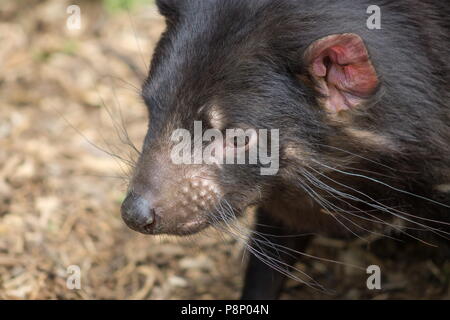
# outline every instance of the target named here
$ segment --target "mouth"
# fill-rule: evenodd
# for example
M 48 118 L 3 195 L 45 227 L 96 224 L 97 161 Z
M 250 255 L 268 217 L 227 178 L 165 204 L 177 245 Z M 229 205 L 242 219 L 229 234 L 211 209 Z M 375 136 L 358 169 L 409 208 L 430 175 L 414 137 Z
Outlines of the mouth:
M 161 234 L 180 236 L 186 236 L 195 234 L 207 228 L 210 224 L 207 219 L 203 218 L 204 219 L 197 219 L 187 222 L 179 223 L 171 227 L 161 225 L 159 222 L 160 218 L 156 215 L 156 223 L 146 226 L 141 230 L 139 232 L 146 235 L 163 235 Z
M 186 214 L 178 214 L 185 217 L 181 219 L 176 219 L 175 211 L 167 209 L 161 214 L 155 214 L 152 223 L 141 227 L 137 231 L 145 235 L 160 235 L 187 236 L 196 234 L 211 226 L 218 227 L 222 225 L 226 225 L 242 215 L 242 210 L 233 209 L 233 214 L 217 212 L 219 210 L 213 210 L 198 212 L 194 214 L 190 211 L 190 217 L 186 217 Z
M 176 229 L 176 235 L 184 236 L 188 235 L 192 235 L 197 233 L 203 230 L 209 226 L 208 220 L 204 219 L 199 219 L 201 220 L 196 220 L 185 223 L 179 224 Z

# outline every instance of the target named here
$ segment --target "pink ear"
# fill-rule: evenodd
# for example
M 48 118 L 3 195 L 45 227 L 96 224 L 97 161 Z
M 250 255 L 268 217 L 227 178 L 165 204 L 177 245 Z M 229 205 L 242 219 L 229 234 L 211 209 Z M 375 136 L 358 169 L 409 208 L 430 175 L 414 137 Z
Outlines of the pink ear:
M 323 101 L 326 108 L 332 112 L 337 112 L 353 108 L 364 102 L 364 100 L 374 94 L 378 86 L 379 82 L 377 74 L 370 60 L 368 52 L 362 39 L 356 34 L 347 33 L 343 34 L 331 35 L 318 40 L 311 44 L 305 53 L 305 58 L 309 72 L 318 85 L 318 91 L 325 96 Z

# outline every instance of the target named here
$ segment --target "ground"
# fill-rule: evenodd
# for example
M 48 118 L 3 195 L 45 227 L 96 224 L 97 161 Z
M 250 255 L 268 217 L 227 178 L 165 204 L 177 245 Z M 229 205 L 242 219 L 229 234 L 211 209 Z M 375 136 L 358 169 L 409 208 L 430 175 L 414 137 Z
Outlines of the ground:
M 114 1 L 24 1 L 2 0 L 0 14 L 0 298 L 18 299 L 235 299 L 239 297 L 245 263 L 244 247 L 233 238 L 211 231 L 190 238 L 148 237 L 132 232 L 121 221 L 119 209 L 125 194 L 129 172 L 128 159 L 136 159 L 136 155 L 125 139 L 125 127 L 131 139 L 139 148 L 146 131 L 146 111 L 139 95 L 140 85 L 149 63 L 153 48 L 164 28 L 164 22 L 150 0 L 128 10 L 114 9 Z M 308 254 L 362 266 L 380 265 L 382 273 L 382 290 L 369 291 L 366 285 L 367 273 L 358 269 L 308 258 L 296 266 L 324 285 L 330 292 L 316 291 L 294 281 L 289 281 L 282 299 L 383 299 L 430 298 L 449 299 L 450 263 L 437 261 L 430 253 L 434 250 L 422 243 L 398 244 L 391 240 L 376 240 L 369 244 L 361 240 L 349 242 L 320 238 L 307 250 Z M 81 30 L 69 30 L 66 26 L 68 5 L 76 3 L 81 7 Z M 81 271 L 81 290 L 71 290 L 66 286 L 68 266 L 79 266 Z

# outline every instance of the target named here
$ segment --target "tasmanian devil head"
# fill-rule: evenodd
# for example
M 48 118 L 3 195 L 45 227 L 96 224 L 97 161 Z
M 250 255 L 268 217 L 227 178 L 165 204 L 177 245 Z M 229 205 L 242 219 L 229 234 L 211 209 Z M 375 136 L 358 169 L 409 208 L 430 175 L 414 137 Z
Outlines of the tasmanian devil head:
M 123 219 L 132 229 L 147 234 L 165 233 L 182 235 L 197 232 L 210 225 L 223 222 L 242 214 L 245 208 L 268 200 L 288 185 L 302 186 L 299 176 L 308 168 L 316 174 L 333 168 L 337 165 L 353 163 L 355 168 L 370 157 L 369 165 L 404 151 L 395 138 L 400 115 L 408 108 L 392 91 L 403 85 L 401 79 L 389 87 L 389 60 L 380 73 L 363 35 L 363 24 L 347 25 L 338 30 L 330 17 L 329 26 L 317 31 L 314 14 L 298 10 L 298 1 L 160 0 L 158 4 L 160 11 L 166 18 L 167 28 L 155 51 L 149 76 L 143 86 L 142 95 L 149 112 L 149 129 L 122 210 Z M 401 133 L 402 141 L 414 140 L 414 124 L 407 124 Z M 386 95 L 390 104 L 399 106 L 385 115 L 380 109 Z

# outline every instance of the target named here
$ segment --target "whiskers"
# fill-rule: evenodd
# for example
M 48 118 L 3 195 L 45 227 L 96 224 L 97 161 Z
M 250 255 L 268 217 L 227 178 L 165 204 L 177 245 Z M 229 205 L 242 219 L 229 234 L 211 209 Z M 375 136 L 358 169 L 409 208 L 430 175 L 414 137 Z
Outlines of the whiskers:
M 124 54 L 121 51 L 105 42 L 100 42 L 98 45 L 105 60 L 113 59 L 115 63 L 125 65 L 131 73 L 133 79 L 125 78 L 112 73 L 113 68 L 103 69 L 95 65 L 91 65 L 91 71 L 96 77 L 97 83 L 106 85 L 110 90 L 105 101 L 99 89 L 100 85 L 97 85 L 95 89 L 98 97 L 98 104 L 101 105 L 101 112 L 106 112 L 109 120 L 108 127 L 112 127 L 115 133 L 116 138 L 112 139 L 111 135 L 106 133 L 99 127 L 96 128 L 96 134 L 99 142 L 89 138 L 78 128 L 64 116 L 64 113 L 54 108 L 61 118 L 80 136 L 91 146 L 114 159 L 121 173 L 120 176 L 114 175 L 104 175 L 100 177 L 115 179 L 121 179 L 125 185 L 128 185 L 136 166 L 137 160 L 141 154 L 140 150 L 134 144 L 128 132 L 122 106 L 119 97 L 122 94 L 116 89 L 122 89 L 131 90 L 135 97 L 139 97 L 140 102 L 141 88 L 140 84 L 145 79 L 149 69 L 149 64 L 146 60 L 138 35 L 137 25 L 133 16 L 130 8 L 127 7 L 129 23 L 129 27 L 135 40 L 136 50 L 138 52 L 140 61 L 137 61 L 132 55 Z M 134 83 L 136 79 L 139 84 Z M 143 110 L 143 105 L 139 107 Z M 99 114 L 100 119 L 103 114 Z
M 323 208 L 323 211 L 331 216 L 349 232 L 357 237 L 361 238 L 356 229 L 366 233 L 376 234 L 380 236 L 395 239 L 383 230 L 389 230 L 404 234 L 421 242 L 432 245 L 408 231 L 426 231 L 448 240 L 449 232 L 424 222 L 429 222 L 443 226 L 449 226 L 447 222 L 434 220 L 411 214 L 403 208 L 390 206 L 368 194 L 334 178 L 332 174 L 338 174 L 345 177 L 351 177 L 364 181 L 368 184 L 373 183 L 388 189 L 390 194 L 397 192 L 444 207 L 449 206 L 423 196 L 400 189 L 378 179 L 359 173 L 354 173 L 343 167 L 327 165 L 315 159 L 310 159 L 314 165 L 304 165 L 298 172 L 297 185 Z M 378 227 L 383 232 L 378 232 L 367 228 L 356 222 L 362 221 Z M 394 219 L 402 222 L 401 225 L 393 223 Z
M 418 194 L 405 190 L 390 184 L 401 180 L 398 173 L 393 168 L 362 156 L 340 149 L 339 150 L 350 155 L 353 159 L 364 160 L 386 170 L 387 174 L 369 170 L 363 170 L 343 165 L 329 165 L 312 157 L 310 165 L 302 164 L 298 169 L 295 183 L 322 208 L 322 213 L 328 215 L 350 234 L 358 238 L 360 243 L 369 243 L 375 239 L 385 238 L 396 241 L 404 241 L 396 235 L 405 235 L 422 243 L 431 246 L 436 246 L 426 241 L 419 236 L 425 233 L 431 233 L 448 241 L 450 233 L 446 228 L 450 223 L 412 214 L 410 204 L 395 200 L 396 193 L 402 195 L 403 200 L 407 196 L 445 208 L 450 208 L 448 204 L 442 203 Z M 289 257 L 294 261 L 299 257 L 303 257 L 320 261 L 355 268 L 364 272 L 366 268 L 334 260 L 311 255 L 273 241 L 277 237 L 296 237 L 304 235 L 280 236 L 249 229 L 236 215 L 237 210 L 226 199 L 222 199 L 216 206 L 213 215 L 209 216 L 210 224 L 219 231 L 230 235 L 240 243 L 246 251 L 268 266 L 289 278 L 304 284 L 313 289 L 325 292 L 330 292 L 325 287 L 302 270 L 285 262 L 282 256 Z M 366 186 L 377 186 L 387 191 L 388 199 L 380 199 L 379 195 L 367 192 L 368 188 L 358 188 L 347 181 L 362 181 Z M 400 205 L 391 205 L 396 202 Z
M 311 276 L 293 265 L 283 261 L 282 256 L 292 258 L 291 260 L 296 261 L 301 256 L 323 262 L 336 264 L 354 268 L 361 270 L 365 270 L 363 267 L 312 255 L 272 241 L 269 239 L 278 236 L 248 229 L 235 214 L 236 210 L 226 199 L 223 199 L 216 205 L 214 214 L 209 216 L 210 224 L 219 231 L 229 235 L 240 243 L 248 253 L 253 255 L 263 263 L 285 276 L 293 280 L 303 284 L 312 289 L 330 294 L 333 292 L 326 288 Z M 296 237 L 309 236 L 312 234 L 301 234 L 297 235 L 287 235 L 278 237 Z

